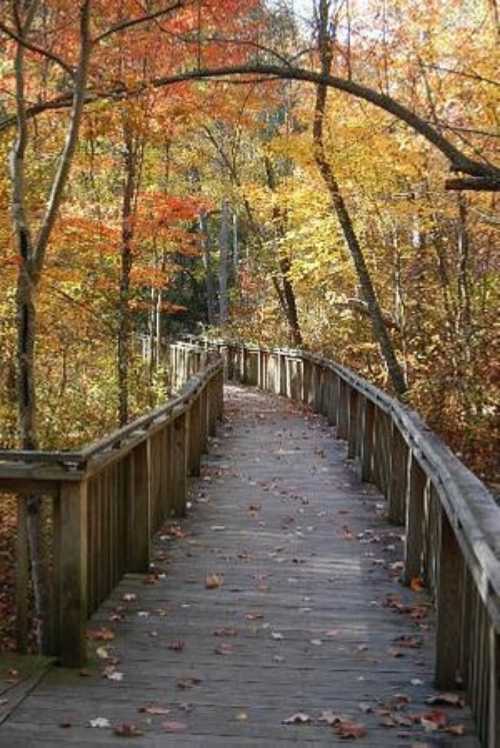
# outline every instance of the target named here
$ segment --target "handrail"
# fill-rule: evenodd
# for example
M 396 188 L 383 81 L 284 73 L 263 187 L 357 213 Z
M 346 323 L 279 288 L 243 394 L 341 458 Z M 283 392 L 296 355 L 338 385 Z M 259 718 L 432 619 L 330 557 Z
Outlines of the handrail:
M 0 449 L 0 470 L 2 462 L 18 462 L 44 464 L 59 464 L 69 469 L 84 468 L 89 459 L 107 450 L 112 449 L 134 433 L 149 426 L 172 412 L 174 408 L 188 403 L 205 381 L 219 365 L 218 360 L 206 366 L 201 377 L 193 375 L 183 388 L 183 393 L 177 396 L 146 414 L 137 418 L 129 424 L 114 430 L 112 433 L 103 438 L 94 441 L 78 450 L 59 451 L 55 450 L 46 451 L 42 450 L 35 451 L 10 449 L 11 450 Z M 193 352 L 203 353 L 201 348 Z
M 269 348 L 224 341 L 192 338 L 181 344 L 187 352 L 193 341 L 224 356 L 227 376 L 300 401 L 326 416 L 335 427 L 337 437 L 347 440 L 347 454 L 357 467 L 363 480 L 375 483 L 387 499 L 388 516 L 391 521 L 405 526 L 405 549 L 404 582 L 410 584 L 415 577 L 423 581 L 434 598 L 437 615 L 435 684 L 444 690 L 464 686 L 475 717 L 482 745 L 500 746 L 500 508 L 486 487 L 427 426 L 417 413 L 347 368 L 313 353 L 295 349 Z
M 181 358 L 173 356 L 171 362 L 173 377 L 179 394 L 163 405 L 77 451 L 67 452 L 26 452 L 13 450 L 0 452 L 0 491 L 18 495 L 18 515 L 16 553 L 16 628 L 18 651 L 26 651 L 28 639 L 28 601 L 30 585 L 26 523 L 27 508 L 25 496 L 41 496 L 45 515 L 50 516 L 50 562 L 49 597 L 52 601 L 44 621 L 44 654 L 58 656 L 64 665 L 80 667 L 86 660 L 85 628 L 88 619 L 127 572 L 148 573 L 152 536 L 169 517 L 181 516 L 185 513 L 188 475 L 199 475 L 201 454 L 208 450 L 208 436 L 215 434 L 217 420 L 221 418 L 223 407 L 223 362 L 219 357 L 192 346 Z

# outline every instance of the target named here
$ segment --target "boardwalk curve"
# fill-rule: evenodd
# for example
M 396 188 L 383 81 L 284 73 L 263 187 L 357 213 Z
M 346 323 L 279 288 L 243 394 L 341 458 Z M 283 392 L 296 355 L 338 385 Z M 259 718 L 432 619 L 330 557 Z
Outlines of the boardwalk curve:
M 154 539 L 154 574 L 126 576 L 88 624 L 92 632 L 114 631 L 113 641 L 91 640 L 94 657 L 84 673 L 53 667 L 0 727 L 0 747 L 18 748 L 33 746 L 105 746 L 120 743 L 112 727 L 134 724 L 144 735 L 126 739 L 129 746 L 278 746 L 288 742 L 306 746 L 324 746 L 341 742 L 345 722 L 363 725 L 367 734 L 353 740 L 363 746 L 477 746 L 468 709 L 428 705 L 425 700 L 433 696 L 433 613 L 425 594 L 402 587 L 398 582 L 402 551 L 399 531 L 384 519 L 384 503 L 372 485 L 362 484 L 346 460 L 346 445 L 332 438 L 333 429 L 322 418 L 285 399 L 248 388 L 226 387 L 226 414 L 199 479 L 192 481 L 189 515 L 179 526 L 168 524 Z M 443 711 L 451 727 L 464 726 L 465 737 L 445 732 L 426 732 L 418 716 Z M 311 724 L 282 724 L 298 712 Z M 341 723 L 333 728 L 319 718 L 340 715 Z M 100 717 L 111 726 L 90 727 Z

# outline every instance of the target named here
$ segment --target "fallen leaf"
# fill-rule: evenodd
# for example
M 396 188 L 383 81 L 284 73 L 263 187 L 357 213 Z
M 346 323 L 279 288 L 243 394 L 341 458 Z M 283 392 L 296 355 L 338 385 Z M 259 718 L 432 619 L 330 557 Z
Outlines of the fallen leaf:
M 359 709 L 364 713 L 370 713 L 373 711 L 372 706 L 368 703 L 364 702 L 360 702 L 358 705 Z
M 145 713 L 151 715 L 166 715 L 170 713 L 171 709 L 159 706 L 153 706 L 139 707 L 138 711 L 141 713 Z
M 101 641 L 110 641 L 114 639 L 115 635 L 113 631 L 104 627 L 100 627 L 102 628 L 87 631 L 87 638 L 92 640 Z
M 465 734 L 465 726 L 462 724 L 457 724 L 453 725 L 450 725 L 445 728 L 445 732 L 446 732 L 453 735 L 461 736 Z
M 177 687 L 183 689 L 188 689 L 194 687 L 198 685 L 202 682 L 202 678 L 192 677 L 185 678 L 177 680 Z
M 180 652 L 184 650 L 185 646 L 185 642 L 181 640 L 175 640 L 166 645 L 169 650 Z
M 287 718 L 282 721 L 282 724 L 288 725 L 293 724 L 311 724 L 311 717 L 307 714 L 298 712 L 294 714 Z
M 341 739 L 355 739 L 363 737 L 367 734 L 366 727 L 362 723 L 358 723 L 351 721 L 340 721 L 335 724 L 334 728 Z
M 465 704 L 464 698 L 460 695 L 449 692 L 444 693 L 440 693 L 436 695 L 432 695 L 425 700 L 427 704 L 434 705 L 447 705 L 456 707 L 463 708 Z
M 221 627 L 223 628 L 216 629 L 214 632 L 214 636 L 219 637 L 233 637 L 238 636 L 238 630 L 234 628 L 228 627 Z
M 181 732 L 187 730 L 187 724 L 182 722 L 174 721 L 169 721 L 161 723 L 162 728 L 167 732 Z
M 104 647 L 101 646 L 96 649 L 96 655 L 101 659 L 108 659 L 110 655 L 109 654 L 108 650 Z
M 137 600 L 137 595 L 134 593 L 125 593 L 122 597 L 122 599 L 126 602 L 131 602 Z
M 207 574 L 205 585 L 207 589 L 216 589 L 221 587 L 223 583 L 223 580 L 221 576 L 217 574 Z
M 96 717 L 98 718 L 91 719 L 90 722 L 90 726 L 93 728 L 109 728 L 112 726 L 111 725 L 110 721 L 106 718 L 100 717 Z
M 123 673 L 115 670 L 113 665 L 108 667 L 106 667 L 103 673 L 104 677 L 109 680 L 118 682 L 122 681 L 124 677 Z
M 401 635 L 394 640 L 398 647 L 415 648 L 420 648 L 423 644 L 422 640 L 416 637 L 407 635 Z
M 404 656 L 404 652 L 403 652 L 399 649 L 395 647 L 391 647 L 388 649 L 388 653 L 392 656 L 398 658 L 400 658 Z
M 318 721 L 322 722 L 326 722 L 330 727 L 340 722 L 348 720 L 348 718 L 344 715 L 336 714 L 331 710 L 325 710 L 319 715 Z
M 438 710 L 434 710 L 420 715 L 420 722 L 426 731 L 432 731 L 441 729 L 445 727 L 448 723 L 448 718 L 445 712 Z
M 113 732 L 116 735 L 120 737 L 136 737 L 141 736 L 144 734 L 135 724 L 131 723 L 125 723 L 114 727 Z
M 342 529 L 343 531 L 343 538 L 347 540 L 352 540 L 353 538 L 353 534 L 350 528 L 346 525 L 344 525 Z
M 223 643 L 218 646 L 214 650 L 216 654 L 221 655 L 228 655 L 233 653 L 234 649 L 232 645 L 227 643 Z
M 415 592 L 419 592 L 425 589 L 425 585 L 421 577 L 413 577 L 410 582 L 410 586 L 411 590 Z

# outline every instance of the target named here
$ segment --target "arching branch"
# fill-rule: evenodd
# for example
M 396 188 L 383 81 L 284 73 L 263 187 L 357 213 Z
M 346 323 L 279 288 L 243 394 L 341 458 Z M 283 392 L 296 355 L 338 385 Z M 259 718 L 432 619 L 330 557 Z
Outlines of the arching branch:
M 462 152 L 422 117 L 387 94 L 381 93 L 354 81 L 297 67 L 255 64 L 187 71 L 179 74 L 152 79 L 149 84 L 132 89 L 115 88 L 107 91 L 90 93 L 86 98 L 86 103 L 108 99 L 119 100 L 138 95 L 150 88 L 161 88 L 183 82 L 207 79 L 215 79 L 246 75 L 264 76 L 274 79 L 303 81 L 317 85 L 322 84 L 366 101 L 391 114 L 402 121 L 436 147 L 449 160 L 452 171 L 461 172 L 475 178 L 483 178 L 482 189 L 494 187 L 500 182 L 500 168 L 472 159 Z M 70 106 L 72 98 L 70 93 L 50 101 L 27 108 L 27 117 L 33 117 L 42 112 Z M 9 117 L 0 122 L 0 132 L 8 129 L 15 125 L 15 117 Z

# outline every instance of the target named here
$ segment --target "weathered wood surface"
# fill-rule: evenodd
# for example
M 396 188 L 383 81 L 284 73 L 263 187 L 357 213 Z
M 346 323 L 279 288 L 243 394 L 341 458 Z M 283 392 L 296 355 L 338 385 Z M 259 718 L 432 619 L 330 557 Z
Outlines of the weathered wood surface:
M 199 480 L 191 483 L 191 504 L 179 538 L 163 529 L 154 542 L 156 576 L 128 575 L 94 616 L 89 628 L 111 628 L 116 635 L 112 642 L 90 642 L 91 649 L 104 648 L 123 680 L 109 680 L 101 674 L 109 661 L 95 656 L 85 674 L 54 667 L 11 713 L 0 729 L 0 747 L 105 746 L 121 742 L 111 728 L 92 728 L 89 721 L 102 716 L 112 724 L 135 723 L 145 735 L 125 741 L 130 746 L 256 746 L 268 748 L 290 742 L 306 746 L 325 746 L 342 742 L 334 729 L 317 721 L 325 709 L 365 724 L 368 734 L 354 743 L 372 746 L 457 746 L 477 748 L 469 710 L 427 705 L 424 700 L 433 694 L 434 624 L 428 598 L 400 585 L 397 579 L 402 567 L 401 529 L 390 526 L 383 515 L 385 505 L 374 488 L 361 483 L 346 461 L 346 445 L 334 440 L 325 419 L 303 413 L 296 404 L 253 390 L 227 387 L 226 421 L 219 431 Z M 401 693 L 411 702 L 397 716 L 417 715 L 437 709 L 445 711 L 451 723 L 465 725 L 464 738 L 441 732 L 425 733 L 421 725 L 387 727 L 380 723 L 389 716 L 376 713 Z M 312 725 L 285 725 L 281 722 L 298 711 L 311 716 Z M 206 577 L 214 573 L 224 579 L 221 588 L 206 589 Z M 169 715 L 156 715 L 138 711 L 151 705 L 170 709 Z M 186 725 L 180 733 L 168 733 L 161 724 L 174 721 Z M 214 636 L 222 628 L 236 631 L 237 636 Z M 168 648 L 175 642 L 183 642 L 182 652 Z M 216 654 L 215 649 L 231 645 L 228 654 Z M 410 607 L 406 613 L 398 612 L 399 602 Z

